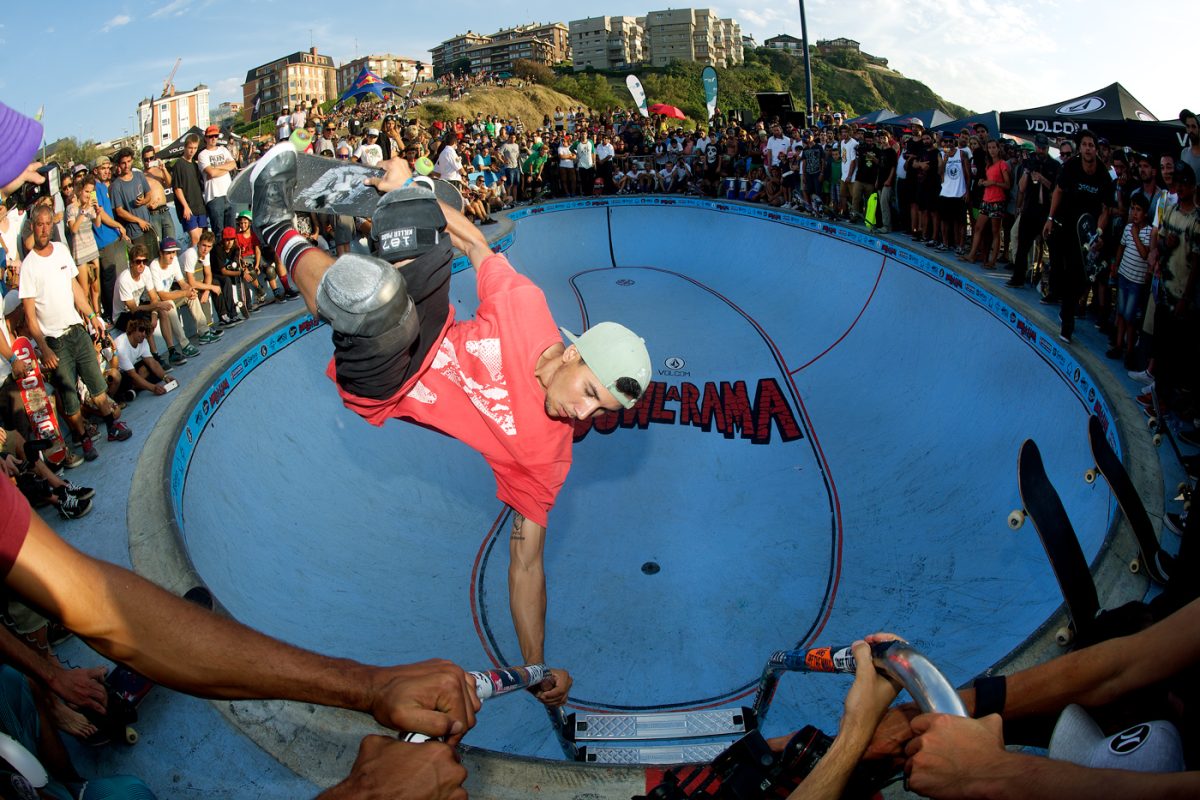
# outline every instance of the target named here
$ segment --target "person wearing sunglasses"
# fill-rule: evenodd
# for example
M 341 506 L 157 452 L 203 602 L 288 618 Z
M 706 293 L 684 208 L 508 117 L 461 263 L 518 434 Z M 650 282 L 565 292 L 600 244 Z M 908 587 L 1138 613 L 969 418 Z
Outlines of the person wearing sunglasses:
M 237 161 L 227 148 L 219 143 L 220 131 L 216 125 L 209 125 L 205 131 L 205 147 L 200 153 L 196 161 L 205 180 L 203 195 L 209 223 L 215 235 L 220 234 L 226 226 L 231 227 L 235 225 L 235 210 L 226 197 L 232 182 L 232 173 L 238 168 Z

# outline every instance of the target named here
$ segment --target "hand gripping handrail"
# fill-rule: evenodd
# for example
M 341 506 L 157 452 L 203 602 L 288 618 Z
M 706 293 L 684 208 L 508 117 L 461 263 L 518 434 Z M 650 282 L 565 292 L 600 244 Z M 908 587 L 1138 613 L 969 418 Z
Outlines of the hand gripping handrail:
M 966 709 L 954 688 L 935 666 L 916 648 L 902 640 L 871 643 L 872 660 L 877 670 L 895 679 L 906 689 L 923 712 L 945 713 L 964 717 L 968 716 Z M 781 676 L 785 672 L 832 672 L 853 673 L 856 669 L 856 662 L 850 646 L 836 648 L 826 647 L 807 650 L 778 651 L 771 656 L 763 670 L 753 706 L 760 722 L 766 715 Z

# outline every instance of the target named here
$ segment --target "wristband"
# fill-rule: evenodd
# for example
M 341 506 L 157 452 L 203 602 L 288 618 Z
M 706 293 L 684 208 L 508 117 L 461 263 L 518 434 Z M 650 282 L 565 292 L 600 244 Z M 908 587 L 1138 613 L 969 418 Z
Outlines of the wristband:
M 1006 676 L 987 676 L 974 679 L 975 696 L 974 711 L 972 717 L 977 719 L 994 714 L 998 714 L 1003 712 L 1006 700 Z
M 8 362 L 10 365 L 14 365 L 18 357 L 16 353 L 14 353 L 9 357 Z
M 94 311 L 89 314 L 87 318 L 89 321 L 93 319 L 98 315 Z

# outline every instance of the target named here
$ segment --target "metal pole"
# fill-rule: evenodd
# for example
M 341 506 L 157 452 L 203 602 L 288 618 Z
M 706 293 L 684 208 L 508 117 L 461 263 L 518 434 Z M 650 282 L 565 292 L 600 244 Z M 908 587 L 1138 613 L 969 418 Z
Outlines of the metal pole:
M 802 41 L 806 87 L 806 111 L 810 118 L 807 123 L 811 126 L 811 117 L 814 107 L 812 79 L 808 38 L 805 13 L 804 0 L 798 0 L 802 32 Z

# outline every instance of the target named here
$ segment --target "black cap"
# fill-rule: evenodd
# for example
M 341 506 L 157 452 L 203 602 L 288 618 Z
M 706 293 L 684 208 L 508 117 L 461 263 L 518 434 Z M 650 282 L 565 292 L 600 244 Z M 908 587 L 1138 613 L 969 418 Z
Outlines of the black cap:
M 1192 167 L 1187 163 L 1179 160 L 1175 165 L 1173 175 L 1173 185 L 1185 184 L 1191 186 L 1195 186 L 1196 182 L 1196 176 Z

